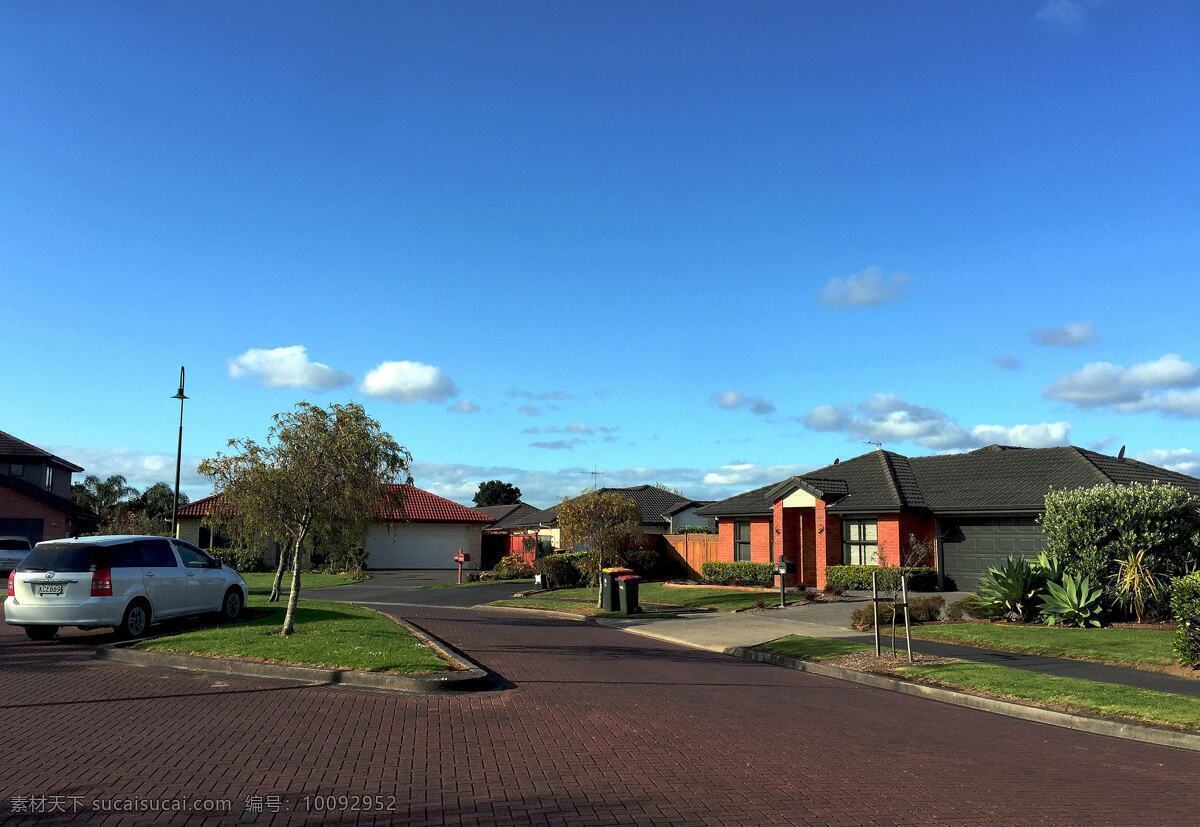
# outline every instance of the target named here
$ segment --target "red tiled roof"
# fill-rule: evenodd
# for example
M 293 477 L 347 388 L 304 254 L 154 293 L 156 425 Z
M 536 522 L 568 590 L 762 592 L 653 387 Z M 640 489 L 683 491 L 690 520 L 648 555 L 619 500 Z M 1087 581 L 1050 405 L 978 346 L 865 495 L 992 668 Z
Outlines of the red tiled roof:
M 380 509 L 375 516 L 375 520 L 386 521 L 433 522 L 453 522 L 490 524 L 494 519 L 487 514 L 464 506 L 412 485 L 387 485 L 388 490 L 399 494 L 402 500 L 395 506 L 386 506 Z M 212 515 L 220 503 L 220 493 L 191 502 L 178 511 L 180 517 L 207 517 Z

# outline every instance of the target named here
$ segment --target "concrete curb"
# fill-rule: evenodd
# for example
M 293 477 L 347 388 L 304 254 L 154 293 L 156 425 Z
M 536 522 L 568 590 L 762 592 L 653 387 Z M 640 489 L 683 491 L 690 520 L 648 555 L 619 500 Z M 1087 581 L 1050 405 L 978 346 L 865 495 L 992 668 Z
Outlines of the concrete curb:
M 743 647 L 734 647 L 723 651 L 727 654 L 752 661 L 783 667 L 880 689 L 1030 721 L 1100 735 L 1200 752 L 1200 735 L 1055 711 L 987 697 L 804 660 L 790 656 Z
M 197 655 L 143 650 L 136 648 L 138 642 L 120 642 L 101 645 L 95 651 L 95 658 L 139 666 L 166 667 L 216 674 L 277 679 L 312 685 L 334 685 L 425 694 L 439 694 L 478 691 L 494 688 L 486 670 L 438 638 L 404 620 L 391 618 L 456 667 L 452 672 L 418 675 L 407 675 L 312 667 L 235 659 L 216 658 Z
M 474 610 L 484 610 L 514 613 L 530 616 L 538 616 L 578 622 L 593 622 L 593 618 L 586 616 L 552 610 L 533 609 L 519 607 L 497 606 L 486 604 L 478 604 L 470 608 Z

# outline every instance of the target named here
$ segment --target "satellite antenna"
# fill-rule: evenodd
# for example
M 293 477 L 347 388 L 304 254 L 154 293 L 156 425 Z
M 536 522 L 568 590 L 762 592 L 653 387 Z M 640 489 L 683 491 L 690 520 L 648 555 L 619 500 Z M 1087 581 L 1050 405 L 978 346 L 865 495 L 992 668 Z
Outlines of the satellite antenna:
M 1126 446 L 1122 445 L 1118 453 L 1117 458 L 1119 460 L 1123 460 L 1125 456 L 1126 450 Z

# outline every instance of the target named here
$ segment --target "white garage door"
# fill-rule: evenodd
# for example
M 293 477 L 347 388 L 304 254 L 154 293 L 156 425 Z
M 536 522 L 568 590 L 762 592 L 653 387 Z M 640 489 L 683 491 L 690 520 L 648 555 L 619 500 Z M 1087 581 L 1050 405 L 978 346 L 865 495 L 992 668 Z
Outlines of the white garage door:
M 427 523 L 396 523 L 388 525 L 372 525 L 368 530 L 366 545 L 368 569 L 443 569 L 456 568 L 457 564 L 452 559 L 460 547 L 469 552 L 472 531 L 478 530 L 464 525 Z M 475 567 L 479 564 L 473 558 L 465 567 Z

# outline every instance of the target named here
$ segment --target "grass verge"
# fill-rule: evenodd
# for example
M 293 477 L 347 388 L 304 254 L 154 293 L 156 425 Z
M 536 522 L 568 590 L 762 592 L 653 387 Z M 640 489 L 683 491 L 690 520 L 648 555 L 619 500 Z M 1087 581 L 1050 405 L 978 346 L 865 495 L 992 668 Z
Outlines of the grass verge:
M 452 667 L 407 630 L 383 614 L 347 603 L 301 600 L 297 608 L 294 633 L 287 638 L 279 636 L 287 602 L 267 603 L 264 597 L 252 596 L 249 602 L 250 616 L 241 621 L 150 640 L 140 645 L 143 649 L 331 668 L 378 672 L 425 673 L 445 671 Z
M 301 579 L 301 588 L 302 594 L 308 590 L 333 586 L 345 585 L 370 579 L 365 573 L 348 574 L 344 573 L 302 572 Z M 241 573 L 252 595 L 268 595 L 274 579 L 274 572 Z M 291 572 L 285 572 L 282 583 L 282 591 L 290 594 Z
M 963 661 L 944 665 L 904 667 L 899 674 L 939 686 L 968 690 L 1057 710 L 1105 716 L 1200 731 L 1200 698 L 1121 685 L 1047 675 L 1009 667 Z
M 913 626 L 912 638 L 960 644 L 1035 655 L 1058 657 L 1135 667 L 1157 671 L 1178 671 L 1172 652 L 1172 635 L 1163 631 L 1128 629 L 1087 629 L 995 623 L 966 623 L 962 624 L 928 624 Z
M 864 653 L 873 650 L 872 646 L 841 639 L 808 637 L 797 635 L 790 635 L 783 638 L 763 644 L 760 648 L 764 650 L 808 660 L 818 661 L 850 654 Z

